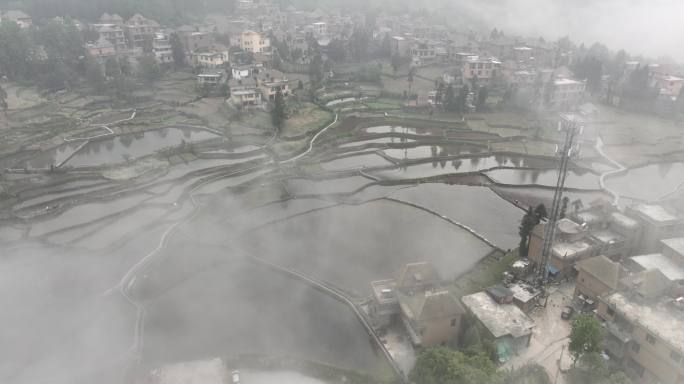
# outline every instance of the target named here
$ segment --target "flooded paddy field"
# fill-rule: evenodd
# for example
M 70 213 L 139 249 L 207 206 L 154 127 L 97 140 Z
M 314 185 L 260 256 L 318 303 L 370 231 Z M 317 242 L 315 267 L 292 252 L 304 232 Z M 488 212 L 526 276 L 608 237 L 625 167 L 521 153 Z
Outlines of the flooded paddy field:
M 510 169 L 497 169 L 486 172 L 497 183 L 512 185 L 530 185 L 555 186 L 558 178 L 558 170 L 548 170 Z M 565 183 L 566 188 L 595 190 L 600 189 L 599 182 L 599 176 L 589 171 L 569 170 L 567 176 Z
M 605 182 L 607 187 L 615 191 L 622 196 L 648 201 L 655 201 L 676 190 L 684 184 L 684 163 L 678 162 L 673 163 L 659 163 L 631 169 L 625 173 L 606 178 Z
M 370 153 L 368 154 L 363 154 L 356 156 L 352 156 L 340 158 L 322 163 L 320 164 L 323 169 L 327 171 L 341 171 L 358 169 L 383 167 L 392 166 L 393 163 L 376 154 Z
M 271 261 L 303 272 L 330 282 L 344 289 L 362 296 L 370 293 L 370 281 L 390 277 L 406 263 L 420 261 L 431 261 L 442 273 L 444 279 L 450 279 L 465 272 L 479 260 L 491 252 L 492 248 L 470 233 L 443 220 L 439 217 L 412 207 L 394 202 L 380 200 L 355 206 L 338 206 L 308 213 L 255 230 L 246 235 L 243 241 L 248 252 L 258 255 Z
M 390 197 L 424 207 L 457 221 L 471 228 L 485 237 L 501 248 L 506 249 L 515 248 L 519 242 L 519 236 L 517 230 L 523 211 L 503 199 L 487 187 L 455 185 L 450 185 L 439 183 L 425 183 L 409 188 L 404 188 L 392 193 Z
M 380 178 L 393 180 L 402 179 L 413 179 L 460 173 L 465 173 L 485 171 L 497 167 L 527 166 L 535 166 L 553 168 L 554 162 L 534 158 L 514 157 L 499 155 L 483 156 L 479 156 L 461 157 L 448 159 L 446 158 L 435 159 L 420 163 L 414 163 L 387 170 L 376 171 L 372 173 Z M 495 170 L 490 172 L 504 172 L 516 173 L 517 169 L 509 170 Z M 534 171 L 543 174 L 544 170 Z M 393 151 L 402 151 L 400 148 Z
M 384 362 L 374 349 L 364 329 L 349 309 L 330 297 L 302 283 L 273 272 L 261 266 L 243 261 L 238 254 L 224 248 L 204 247 L 180 241 L 171 242 L 163 261 L 150 272 L 142 290 L 149 302 L 145 326 L 145 345 L 143 351 L 143 363 L 152 365 L 215 356 L 226 356 L 249 353 L 294 357 L 322 362 L 363 372 L 375 372 Z
M 364 132 L 374 134 L 387 134 L 391 133 L 416 135 L 437 136 L 443 136 L 445 131 L 441 128 L 421 128 L 411 127 L 391 126 L 383 125 L 381 126 L 375 126 L 362 129 Z
M 188 143 L 216 138 L 219 136 L 206 130 L 185 128 L 170 127 L 146 131 L 140 133 L 123 135 L 108 139 L 93 141 L 88 143 L 69 159 L 65 164 L 72 167 L 97 166 L 120 163 L 150 154 L 162 149 L 177 146 L 184 142 Z
M 348 148 L 366 145 L 369 144 L 398 144 L 412 142 L 416 140 L 403 138 L 393 137 L 381 137 L 381 138 L 361 140 L 359 141 L 354 141 L 345 143 L 338 146 L 340 148 Z
M 91 141 L 69 159 L 76 147 L 69 143 L 31 159 L 31 167 L 40 168 L 63 160 L 70 167 L 105 165 L 104 169 L 5 175 L 3 187 L 13 196 L 1 205 L 0 246 L 5 251 L 0 273 L 4 301 L 17 309 L 0 315 L 7 329 L 0 350 L 6 358 L 0 366 L 0 382 L 37 383 L 50 376 L 57 383 L 88 383 L 100 373 L 116 382 L 139 357 L 146 368 L 185 361 L 250 353 L 312 360 L 364 373 L 388 372 L 386 363 L 349 307 L 301 282 L 254 261 L 255 256 L 342 289 L 352 298 L 368 297 L 371 280 L 389 278 L 406 262 L 431 261 L 447 281 L 465 273 L 497 247 L 507 249 L 517 246 L 519 224 L 525 205 L 549 204 L 556 179 L 555 159 L 491 153 L 477 135 L 446 128 L 406 128 L 381 125 L 350 130 L 355 135 L 342 144 L 329 148 L 336 139 L 311 144 L 311 151 L 297 147 L 276 162 L 265 148 L 245 143 L 236 148 L 154 155 L 149 163 L 134 160 L 179 144 L 218 138 L 213 132 L 173 127 Z M 598 175 L 573 169 L 568 178 L 566 196 L 588 203 L 611 196 L 598 190 Z M 621 187 L 619 178 L 605 181 L 628 194 L 643 175 L 658 170 L 662 179 L 674 189 L 684 170 L 677 164 L 663 168 L 635 169 L 623 176 L 630 181 Z M 278 373 L 274 376 L 254 375 L 255 379 L 303 382 L 296 374 Z M 497 167 L 486 174 L 503 185 L 493 184 L 477 173 Z M 435 182 L 416 184 L 414 180 L 433 176 Z M 447 174 L 473 173 L 459 181 Z

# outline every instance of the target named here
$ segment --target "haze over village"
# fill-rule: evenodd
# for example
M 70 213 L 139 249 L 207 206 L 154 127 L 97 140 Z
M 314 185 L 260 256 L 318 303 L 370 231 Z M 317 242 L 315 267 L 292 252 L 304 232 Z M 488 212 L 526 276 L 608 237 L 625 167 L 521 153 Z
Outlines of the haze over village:
M 684 31 L 679 23 L 684 5 L 674 0 L 361 1 L 357 0 L 0 0 L 0 304 L 0 383 L 35 384 L 267 384 L 552 384 L 684 384 Z

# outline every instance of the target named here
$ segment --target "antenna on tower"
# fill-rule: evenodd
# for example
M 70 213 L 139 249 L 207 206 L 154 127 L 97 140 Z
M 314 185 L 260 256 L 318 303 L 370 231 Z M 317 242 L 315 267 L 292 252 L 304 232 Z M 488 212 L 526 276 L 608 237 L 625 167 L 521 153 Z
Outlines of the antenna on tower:
M 558 145 L 556 145 L 556 153 L 560 155 L 560 160 L 557 183 L 554 189 L 554 195 L 550 212 L 544 232 L 544 236 L 541 261 L 538 267 L 537 275 L 537 279 L 540 284 L 545 285 L 548 283 L 549 263 L 557 222 L 559 218 L 562 199 L 562 195 L 564 187 L 571 155 L 578 150 L 573 151 L 574 141 L 575 137 L 583 132 L 583 123 L 574 115 L 561 114 L 558 126 L 560 131 L 566 130 L 562 150 L 558 151 Z

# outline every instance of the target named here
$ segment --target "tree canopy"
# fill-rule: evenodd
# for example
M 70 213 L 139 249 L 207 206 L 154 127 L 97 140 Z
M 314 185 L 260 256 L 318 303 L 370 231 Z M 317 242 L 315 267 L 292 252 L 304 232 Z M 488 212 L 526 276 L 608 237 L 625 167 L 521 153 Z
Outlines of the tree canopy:
M 443 347 L 438 347 L 425 350 L 419 356 L 414 367 L 409 376 L 412 382 L 419 384 L 452 384 L 489 383 L 494 384 L 503 382 L 503 375 L 497 371 L 496 366 L 488 357 L 483 354 L 478 354 L 469 356 L 459 351 Z
M 572 325 L 570 338 L 569 350 L 576 363 L 583 355 L 590 353 L 596 353 L 600 352 L 603 339 L 602 329 L 600 324 L 596 317 L 591 314 L 578 314 L 572 321 Z

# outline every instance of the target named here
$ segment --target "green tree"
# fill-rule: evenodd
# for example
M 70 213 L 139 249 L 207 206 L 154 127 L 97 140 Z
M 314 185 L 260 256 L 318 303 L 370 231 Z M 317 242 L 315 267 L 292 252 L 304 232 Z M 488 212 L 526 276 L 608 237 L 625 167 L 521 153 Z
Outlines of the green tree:
M 415 72 L 415 68 L 413 67 L 411 67 L 408 73 L 407 79 L 408 83 L 408 99 L 411 99 L 412 97 L 412 88 L 414 80 Z
M 180 68 L 185 66 L 185 54 L 183 46 L 181 41 L 177 33 L 172 33 L 169 38 L 171 47 L 173 60 L 176 67 Z
M 219 87 L 219 93 L 222 97 L 226 98 L 230 97 L 230 89 L 227 83 L 222 83 Z
M 3 21 L 0 25 L 0 71 L 11 80 L 16 80 L 31 77 L 32 74 L 30 62 L 30 57 L 34 46 L 30 40 L 28 34 L 19 27 L 16 23 L 8 21 Z
M 455 95 L 453 87 L 450 83 L 446 89 L 444 97 L 443 107 L 447 111 L 453 112 L 457 110 L 457 104 Z
M 391 65 L 393 69 L 393 73 L 396 75 L 401 65 L 402 61 L 401 57 L 396 53 L 391 57 Z
M 313 58 L 309 66 L 309 76 L 312 89 L 317 89 L 320 85 L 323 79 L 323 62 L 322 58 L 320 54 L 316 54 Z
M 112 78 L 117 76 L 121 74 L 121 67 L 116 59 L 117 58 L 108 58 L 105 62 L 104 69 L 105 67 L 104 75 L 108 78 Z
M 418 357 L 415 365 L 409 375 L 409 379 L 416 384 L 458 384 L 483 383 L 494 384 L 503 382 L 503 375 L 497 371 L 496 366 L 487 356 L 480 354 L 469 356 L 459 351 L 443 347 L 426 349 Z
M 277 134 L 280 134 L 285 121 L 287 117 L 285 109 L 285 103 L 283 95 L 281 91 L 278 91 L 275 96 L 274 103 L 273 107 L 271 111 L 272 124 L 276 129 Z
M 591 353 L 600 353 L 603 337 L 601 325 L 594 315 L 590 314 L 578 314 L 572 321 L 572 325 L 570 337 L 569 351 L 573 357 L 575 363 L 586 354 Z
M 479 112 L 484 112 L 486 109 L 486 102 L 488 95 L 488 90 L 486 86 L 483 86 L 479 88 L 477 100 L 476 105 L 476 110 Z
M 360 61 L 365 61 L 368 57 L 368 49 L 369 43 L 371 39 L 369 30 L 363 27 L 356 27 L 352 33 L 350 37 L 350 48 L 352 56 L 355 60 Z
M 340 62 L 344 61 L 346 54 L 346 49 L 345 44 L 342 40 L 336 39 L 331 41 L 329 45 L 328 44 L 327 54 L 330 59 L 336 62 Z
M 0 106 L 5 114 L 6 115 L 8 107 L 7 98 L 8 96 L 6 91 L 0 86 Z
M 600 353 L 594 352 L 584 354 L 579 360 L 578 363 L 571 368 L 567 373 L 567 382 L 570 384 L 630 384 L 634 383 L 621 371 L 615 371 L 611 372 L 606 361 Z
M 546 208 L 544 204 L 540 202 L 536 207 L 534 211 L 536 219 L 537 224 L 548 217 L 548 213 Z
M 162 73 L 161 69 L 154 56 L 149 55 L 142 57 L 139 61 L 139 74 L 142 78 L 144 80 L 150 83 L 154 82 L 160 78 Z
M 559 218 L 565 218 L 569 202 L 569 199 L 566 195 L 562 200 L 559 214 Z
M 537 218 L 531 207 L 529 207 L 522 219 L 519 228 L 520 241 L 519 244 L 519 253 L 521 257 L 527 257 L 529 248 L 529 239 L 533 229 L 537 223 Z
M 467 103 L 468 99 L 469 89 L 468 85 L 463 85 L 463 86 L 456 101 L 457 103 L 456 109 L 460 112 L 463 113 L 467 112 Z
M 96 61 L 92 59 L 88 59 L 86 63 L 86 79 L 89 85 L 97 92 L 101 92 L 105 90 L 105 78 L 103 74 L 100 64 Z

